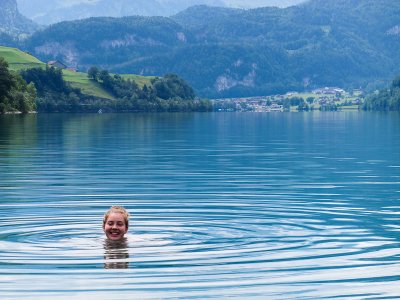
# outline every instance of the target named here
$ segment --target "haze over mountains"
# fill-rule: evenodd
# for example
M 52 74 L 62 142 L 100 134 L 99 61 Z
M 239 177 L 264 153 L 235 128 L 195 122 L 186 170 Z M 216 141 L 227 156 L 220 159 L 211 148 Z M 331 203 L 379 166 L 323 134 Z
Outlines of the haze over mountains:
M 18 0 L 18 6 L 21 13 L 40 24 L 50 24 L 66 20 L 76 20 L 90 17 L 103 16 L 121 17 L 133 15 L 152 16 L 171 16 L 191 6 L 203 4 L 211 6 L 241 8 L 251 8 L 267 6 L 275 6 L 284 7 L 297 4 L 306 0 L 69 0 L 65 1 L 57 0 Z
M 26 34 L 33 33 L 37 29 L 37 25 L 33 22 L 24 16 L 18 11 L 17 4 L 14 0 L 0 0 L 0 33 L 5 33 L 12 36 L 16 36 L 22 34 Z

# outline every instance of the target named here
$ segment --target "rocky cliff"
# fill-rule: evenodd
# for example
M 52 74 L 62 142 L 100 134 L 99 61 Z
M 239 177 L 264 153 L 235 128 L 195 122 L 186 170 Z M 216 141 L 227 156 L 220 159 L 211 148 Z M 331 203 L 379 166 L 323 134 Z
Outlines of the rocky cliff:
M 0 0 L 0 33 L 5 33 L 12 36 L 17 37 L 22 37 L 29 34 L 33 33 L 37 29 L 37 25 L 32 21 L 28 19 L 19 13 L 16 0 Z

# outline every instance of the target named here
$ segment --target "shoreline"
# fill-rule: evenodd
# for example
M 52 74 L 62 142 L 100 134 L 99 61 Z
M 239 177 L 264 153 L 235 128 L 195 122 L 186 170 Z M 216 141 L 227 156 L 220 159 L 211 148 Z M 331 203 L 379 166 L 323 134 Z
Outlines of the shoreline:
M 24 113 L 20 111 L 7 111 L 9 112 L 0 113 L 0 115 L 14 115 L 29 114 L 38 114 L 38 112 L 36 111 L 30 111 L 26 113 Z

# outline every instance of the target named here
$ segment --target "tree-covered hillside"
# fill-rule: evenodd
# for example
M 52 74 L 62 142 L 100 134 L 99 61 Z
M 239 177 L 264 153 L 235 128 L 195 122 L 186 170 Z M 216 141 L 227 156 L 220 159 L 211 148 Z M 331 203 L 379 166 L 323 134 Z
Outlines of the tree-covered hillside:
M 87 67 L 91 65 L 111 66 L 135 59 L 167 52 L 186 42 L 186 35 L 182 27 L 172 19 L 161 17 L 137 17 L 112 18 L 108 17 L 92 18 L 71 22 L 62 22 L 48 27 L 44 30 L 36 32 L 26 43 L 26 47 L 43 60 L 58 59 L 71 66 L 78 66 Z
M 34 84 L 27 84 L 18 73 L 9 70 L 8 64 L 3 57 L 0 57 L 0 114 L 8 112 L 21 112 L 26 113 L 32 111 L 36 108 L 36 90 Z
M 376 91 L 372 94 L 368 96 L 362 106 L 362 109 L 367 110 L 390 111 L 400 111 L 400 76 L 397 76 L 392 82 L 389 88 Z
M 78 21 L 58 23 L 34 34 L 25 44 L 25 48 L 43 60 L 58 59 L 70 65 L 85 69 L 94 64 L 117 73 L 130 73 L 156 76 L 174 72 L 184 78 L 196 91 L 198 95 L 212 97 L 256 95 L 278 93 L 295 89 L 300 90 L 323 86 L 339 86 L 345 88 L 365 87 L 373 89 L 386 83 L 400 71 L 400 2 L 396 0 L 312 0 L 298 6 L 284 8 L 264 8 L 245 10 L 199 6 L 190 8 L 170 18 L 154 17 L 94 18 Z
M 130 74 L 112 74 L 107 70 L 93 66 L 89 68 L 88 73 L 77 72 L 53 67 L 44 63 L 27 53 L 23 52 L 18 49 L 0 46 L 0 114 L 11 112 L 29 112 L 35 109 L 39 112 L 96 112 L 100 110 L 106 112 L 128 112 L 203 111 L 210 111 L 212 107 L 210 101 L 197 99 L 193 89 L 181 78 L 174 74 L 168 74 L 162 77 L 146 77 Z

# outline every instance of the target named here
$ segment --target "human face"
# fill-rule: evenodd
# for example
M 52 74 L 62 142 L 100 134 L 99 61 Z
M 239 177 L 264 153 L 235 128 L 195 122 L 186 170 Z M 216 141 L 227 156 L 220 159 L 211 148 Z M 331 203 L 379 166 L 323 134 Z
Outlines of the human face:
M 103 227 L 103 229 L 108 239 L 113 240 L 121 240 L 124 236 L 128 229 L 126 225 L 125 219 L 121 213 L 113 212 L 112 211 L 108 217 Z

